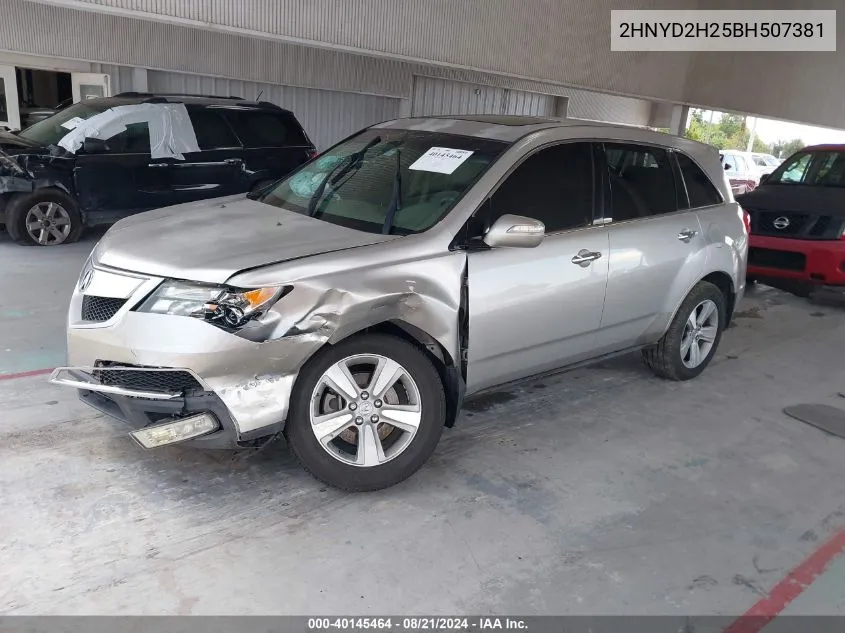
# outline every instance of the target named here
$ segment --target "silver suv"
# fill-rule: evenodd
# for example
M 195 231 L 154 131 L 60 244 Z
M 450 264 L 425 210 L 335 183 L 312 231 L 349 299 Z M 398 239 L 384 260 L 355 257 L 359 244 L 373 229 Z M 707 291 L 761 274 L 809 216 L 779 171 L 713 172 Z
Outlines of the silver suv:
M 78 388 L 84 402 L 135 427 L 130 434 L 145 448 L 186 441 L 206 447 L 252 447 L 282 433 L 304 466 L 322 481 L 347 490 L 375 490 L 395 484 L 414 473 L 434 451 L 444 426 L 453 425 L 464 398 L 494 386 L 639 348 L 647 365 L 659 376 L 673 380 L 693 379 L 708 365 L 744 288 L 748 237 L 745 214 L 734 202 L 715 148 L 655 132 L 579 121 L 482 116 L 402 119 L 379 124 L 346 139 L 260 195 L 231 197 L 156 210 L 118 222 L 99 242 L 82 272 L 70 304 L 68 334 L 70 367 L 56 369 L 51 381 Z

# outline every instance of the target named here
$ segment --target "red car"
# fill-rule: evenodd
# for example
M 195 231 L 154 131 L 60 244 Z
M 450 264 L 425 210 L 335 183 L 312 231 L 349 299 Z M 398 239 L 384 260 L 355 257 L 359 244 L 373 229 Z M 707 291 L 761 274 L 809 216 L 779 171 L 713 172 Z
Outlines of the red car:
M 751 221 L 750 243 L 747 275 L 749 279 L 774 283 L 784 281 L 798 284 L 804 290 L 821 286 L 845 292 L 845 145 L 819 145 L 805 148 L 791 156 L 772 172 L 754 191 L 736 197 L 737 202 L 749 213 Z

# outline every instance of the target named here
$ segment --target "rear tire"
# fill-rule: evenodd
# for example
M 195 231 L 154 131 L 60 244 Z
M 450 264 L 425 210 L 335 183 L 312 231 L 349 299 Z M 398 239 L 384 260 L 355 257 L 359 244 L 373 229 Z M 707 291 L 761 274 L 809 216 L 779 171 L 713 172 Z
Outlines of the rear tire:
M 65 192 L 55 189 L 42 189 L 30 193 L 18 195 L 10 200 L 6 209 L 6 227 L 11 239 L 22 245 L 43 246 L 54 246 L 76 242 L 81 237 L 83 230 L 82 218 L 76 201 Z
M 714 356 L 726 324 L 726 298 L 717 286 L 703 281 L 695 285 L 681 305 L 668 329 L 656 346 L 643 350 L 642 354 L 645 364 L 659 377 L 670 380 L 681 381 L 692 379 L 701 374 Z
M 320 480 L 336 488 L 357 492 L 378 490 L 397 484 L 414 474 L 432 454 L 442 433 L 446 412 L 445 392 L 438 373 L 426 355 L 409 343 L 396 337 L 379 334 L 368 334 L 353 337 L 323 349 L 302 369 L 294 387 L 285 433 L 292 451 L 307 471 Z M 391 420 L 403 426 L 394 426 Z

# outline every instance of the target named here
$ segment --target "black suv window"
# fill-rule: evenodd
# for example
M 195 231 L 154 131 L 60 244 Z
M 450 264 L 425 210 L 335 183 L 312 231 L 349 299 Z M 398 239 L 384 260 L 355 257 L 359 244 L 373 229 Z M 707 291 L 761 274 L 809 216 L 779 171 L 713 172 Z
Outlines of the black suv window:
M 547 233 L 586 226 L 593 221 L 593 169 L 592 148 L 590 143 L 567 143 L 537 152 L 519 165 L 493 195 L 490 204 L 491 215 L 487 221 L 491 223 L 505 214 L 523 215 L 544 222 Z
M 691 158 L 680 152 L 676 152 L 679 167 L 684 180 L 689 200 L 690 208 L 695 208 L 719 204 L 722 202 L 722 197 L 714 185 L 703 171 Z
M 210 109 L 190 109 L 189 114 L 194 129 L 198 144 L 201 150 L 210 150 L 214 149 L 240 147 L 240 142 L 226 121 L 218 114 Z
M 126 130 L 106 140 L 108 148 L 108 153 L 121 154 L 125 153 L 138 154 L 149 154 L 151 151 L 148 123 L 142 122 L 140 123 L 131 123 L 126 125 Z
M 674 173 L 667 152 L 663 149 L 654 147 L 630 144 L 605 144 L 605 153 L 607 157 L 611 192 L 611 216 L 614 221 L 621 221 L 668 213 L 678 210 Z
M 231 124 L 244 146 L 248 148 L 298 146 L 308 145 L 298 124 L 290 117 L 280 112 L 253 110 L 233 110 L 229 109 L 224 111 L 224 115 Z

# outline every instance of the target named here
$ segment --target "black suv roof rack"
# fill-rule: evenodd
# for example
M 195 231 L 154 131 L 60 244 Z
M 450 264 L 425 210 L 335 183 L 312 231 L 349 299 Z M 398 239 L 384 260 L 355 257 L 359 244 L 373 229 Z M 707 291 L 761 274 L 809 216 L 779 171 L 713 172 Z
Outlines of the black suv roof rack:
M 243 97 L 233 96 L 208 95 L 187 93 L 153 93 L 129 91 L 130 92 L 124 92 L 114 95 L 116 97 L 144 97 L 148 98 L 163 97 L 185 97 L 204 98 L 215 99 L 238 100 L 244 100 Z

